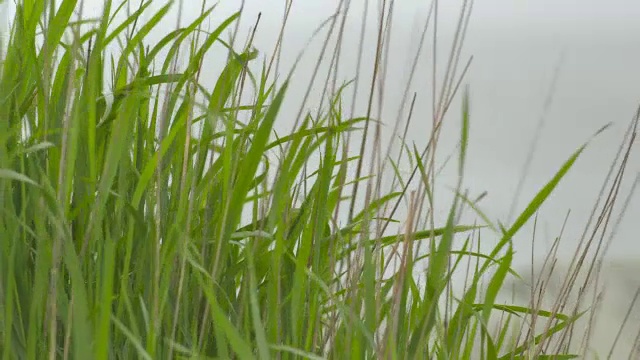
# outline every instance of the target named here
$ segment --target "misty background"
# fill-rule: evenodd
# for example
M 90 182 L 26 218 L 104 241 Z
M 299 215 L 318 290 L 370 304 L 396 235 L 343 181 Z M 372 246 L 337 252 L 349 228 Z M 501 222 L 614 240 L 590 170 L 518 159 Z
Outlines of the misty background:
M 607 173 L 640 100 L 640 3 L 629 0 L 588 0 L 578 3 L 566 0 L 479 0 L 474 2 L 461 54 L 458 75 L 471 55 L 473 59 L 462 84 L 469 87 L 471 106 L 471 127 L 464 185 L 472 198 L 488 191 L 479 206 L 493 220 L 509 224 L 571 154 L 605 124 L 610 122 L 614 125 L 595 138 L 540 212 L 536 232 L 536 251 L 544 254 L 561 231 L 567 212 L 571 211 L 561 244 L 561 254 L 568 256 L 574 251 Z M 416 72 L 411 75 L 410 68 L 420 44 L 420 38 L 431 4 L 430 0 L 399 0 L 394 2 L 392 26 L 383 85 L 383 106 L 375 108 L 373 115 L 383 120 L 383 141 L 391 140 L 396 120 L 402 133 L 408 105 L 399 112 L 407 82 L 411 78 L 410 97 L 415 91 L 417 98 L 407 140 L 423 150 L 432 131 L 433 62 L 437 64 L 435 88 L 440 89 L 463 0 L 439 2 L 437 44 L 434 55 L 432 18 L 421 52 Z M 285 29 L 279 72 L 284 78 L 305 46 L 306 50 L 291 80 L 286 102 L 276 126 L 280 134 L 291 128 L 317 62 L 327 33 L 326 28 L 311 40 L 315 30 L 337 10 L 339 0 L 295 0 Z M 236 49 L 242 48 L 260 13 L 260 22 L 253 45 L 261 52 L 257 63 L 270 59 L 284 17 L 285 1 L 246 0 L 239 26 L 240 31 Z M 453 153 L 453 158 L 436 180 L 436 225 L 443 225 L 452 200 L 450 188 L 455 187 L 457 177 L 456 146 L 459 139 L 461 91 L 445 117 L 438 155 L 440 165 Z M 369 1 L 357 100 L 353 115 L 364 116 L 375 52 L 380 1 Z M 356 76 L 361 20 L 365 13 L 365 0 L 353 0 L 345 27 L 338 82 L 350 81 Z M 610 257 L 639 257 L 640 253 L 637 222 L 640 217 L 640 200 L 634 193 L 609 251 Z M 202 81 L 212 87 L 228 54 L 222 46 L 213 46 L 205 63 Z M 313 111 L 319 105 L 333 48 L 330 45 L 305 108 Z M 640 169 L 637 154 L 632 154 L 614 215 L 614 220 L 630 191 Z M 533 221 L 515 238 L 516 262 L 530 262 Z M 206 25 L 212 30 L 241 6 L 241 1 L 221 0 Z M 148 40 L 153 43 L 177 26 L 180 2 Z M 189 0 L 182 3 L 182 26 L 195 19 L 201 11 L 202 2 Z M 84 18 L 101 14 L 102 0 L 85 0 L 82 9 Z M 520 193 L 516 191 L 533 142 L 537 136 L 536 148 Z M 7 1 L 0 9 L 5 30 L 7 21 L 12 18 L 13 5 Z M 156 0 L 144 18 L 149 19 L 166 1 Z M 462 223 L 481 221 L 470 210 L 466 210 Z M 350 107 L 353 88 L 347 88 L 344 104 Z M 131 0 L 128 5 L 134 10 L 140 3 Z M 205 7 L 215 5 L 214 1 L 204 1 Z M 488 235 L 482 241 L 494 241 Z M 515 199 L 515 214 L 511 211 Z

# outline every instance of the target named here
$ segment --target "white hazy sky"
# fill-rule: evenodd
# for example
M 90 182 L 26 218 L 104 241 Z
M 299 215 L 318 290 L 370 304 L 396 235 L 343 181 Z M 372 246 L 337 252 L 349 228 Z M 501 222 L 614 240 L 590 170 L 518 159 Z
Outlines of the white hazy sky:
M 604 124 L 613 122 L 614 126 L 594 141 L 540 214 L 538 240 L 543 248 L 559 233 L 566 211 L 572 211 L 565 239 L 568 249 L 573 247 L 592 206 L 627 125 L 632 117 L 640 100 L 640 2 L 632 0 L 477 0 L 474 4 L 463 53 L 463 61 L 473 54 L 474 58 L 466 83 L 471 89 L 471 134 L 466 184 L 474 195 L 487 189 L 489 197 L 482 201 L 483 209 L 494 219 L 505 220 L 537 125 L 543 113 L 557 67 L 558 76 L 537 149 L 519 203 L 519 210 L 555 172 L 570 154 Z M 415 54 L 420 29 L 426 17 L 430 1 L 396 0 L 390 56 L 385 85 L 385 108 L 381 115 L 391 131 L 408 75 L 408 65 Z M 339 0 L 299 0 L 294 3 L 284 41 L 282 70 L 286 71 L 318 25 L 335 11 Z M 431 114 L 431 45 L 427 43 L 411 88 L 420 98 L 408 139 L 423 147 L 430 132 Z M 281 21 L 285 2 L 278 0 L 247 0 L 241 25 L 245 32 L 252 26 L 258 13 L 263 13 L 255 44 L 262 54 L 270 55 Z M 610 252 L 619 256 L 640 256 L 639 230 L 640 198 L 634 194 Z M 352 0 L 353 6 L 347 30 L 341 75 L 347 80 L 354 76 L 359 29 L 364 0 Z M 321 43 L 320 38 L 311 44 L 293 79 L 286 113 L 294 113 L 308 83 Z M 441 1 L 439 53 L 435 62 L 444 66 L 461 3 L 457 1 Z M 374 52 L 376 11 L 379 1 L 371 1 L 363 69 L 370 69 Z M 457 138 L 458 108 L 456 102 L 447 119 L 452 124 L 445 129 L 442 156 L 453 150 Z M 210 23 L 212 28 L 238 8 L 240 0 L 221 0 Z M 639 169 L 638 155 L 633 153 L 618 207 L 622 204 Z M 200 12 L 201 1 L 184 0 L 185 21 L 194 18 Z M 211 53 L 209 66 L 213 69 L 224 61 L 224 52 L 219 48 Z M 516 248 L 526 260 L 531 237 L 521 236 Z M 175 11 L 153 37 L 157 38 L 175 27 Z M 93 14 L 100 12 L 101 0 L 85 1 L 85 10 Z M 455 168 L 443 174 L 444 185 L 454 185 Z M 164 1 L 156 0 L 152 8 L 159 8 Z M 215 79 L 215 71 L 211 71 L 211 80 Z M 131 1 L 133 8 L 139 2 Z

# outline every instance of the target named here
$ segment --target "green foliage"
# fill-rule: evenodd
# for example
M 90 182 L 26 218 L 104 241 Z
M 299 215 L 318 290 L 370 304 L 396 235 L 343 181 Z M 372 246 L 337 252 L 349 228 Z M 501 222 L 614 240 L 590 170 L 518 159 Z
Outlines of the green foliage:
M 346 191 L 355 183 L 369 181 L 375 174 L 350 179 L 347 169 L 361 158 L 347 156 L 347 135 L 369 125 L 366 117 L 344 118 L 338 90 L 327 111 L 316 118 L 307 114 L 290 134 L 274 138 L 274 126 L 282 113 L 288 85 L 272 83 L 267 64 L 257 77 L 246 65 L 259 59 L 250 43 L 238 52 L 220 38 L 241 16 L 236 13 L 207 33 L 200 28 L 213 9 L 206 9 L 193 23 L 171 32 L 154 45 L 144 42 L 171 9 L 171 4 L 162 7 L 144 23 L 140 22 L 151 2 L 144 2 L 120 24 L 114 23 L 112 4 L 109 0 L 101 17 L 85 32 L 69 21 L 78 1 L 64 0 L 51 12 L 49 1 L 20 1 L 0 71 L 0 346 L 3 358 L 188 359 L 457 358 L 476 352 L 464 340 L 480 329 L 489 359 L 504 353 L 485 326 L 494 310 L 523 314 L 527 309 L 493 304 L 506 276 L 511 273 L 512 239 L 548 197 L 579 156 L 581 147 L 529 204 L 489 255 L 472 251 L 470 238 L 493 224 L 458 225 L 458 210 L 468 199 L 456 195 L 443 227 L 410 227 L 401 234 L 377 234 L 373 230 L 392 221 L 414 221 L 381 217 L 382 210 L 407 196 L 407 189 L 372 196 L 347 224 L 335 217 L 341 203 L 352 201 Z M 443 314 L 440 305 L 448 293 L 453 272 L 467 256 L 482 260 L 463 296 L 451 302 L 453 314 Z M 212 48 L 230 55 L 210 94 L 199 80 L 203 58 Z M 459 170 L 462 177 L 470 133 L 470 111 L 467 94 L 463 106 Z M 432 169 L 415 153 L 422 187 L 431 192 Z M 188 62 L 179 73 L 172 66 L 184 44 L 189 48 Z M 242 90 L 252 79 L 256 97 L 250 105 L 241 105 Z M 115 57 L 108 58 L 108 48 L 119 39 L 125 44 Z M 485 297 L 480 298 L 481 278 L 493 270 Z M 396 251 L 404 254 L 400 266 L 387 268 Z M 423 285 L 418 278 L 419 261 L 428 264 Z M 419 244 L 427 244 L 427 252 L 412 254 Z M 460 250 L 455 244 L 461 236 L 466 241 Z M 524 354 L 526 346 L 515 349 L 513 355 Z M 557 315 L 566 325 L 572 318 Z M 202 35 L 201 41 L 187 40 Z

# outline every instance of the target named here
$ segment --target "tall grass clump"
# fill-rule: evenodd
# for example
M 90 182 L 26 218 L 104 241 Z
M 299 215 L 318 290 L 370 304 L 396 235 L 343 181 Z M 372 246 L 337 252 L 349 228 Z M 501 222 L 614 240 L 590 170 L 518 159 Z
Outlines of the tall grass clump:
M 149 35 L 173 7 L 170 2 L 151 12 L 151 1 L 141 2 L 119 22 L 115 21 L 129 6 L 107 0 L 99 18 L 74 18 L 87 5 L 78 0 L 48 1 L 18 1 L 0 60 L 0 350 L 3 359 L 173 359 L 468 358 L 480 355 L 488 359 L 523 356 L 572 323 L 576 316 L 540 311 L 539 315 L 559 318 L 559 324 L 519 347 L 507 347 L 503 330 L 496 337 L 487 324 L 493 313 L 523 315 L 531 309 L 493 304 L 512 266 L 512 240 L 532 217 L 582 153 L 584 145 L 568 158 L 512 224 L 492 224 L 462 188 L 471 114 L 469 96 L 462 97 L 456 192 L 444 224 L 434 223 L 435 153 L 442 123 L 465 72 L 456 67 L 468 15 L 462 16 L 442 91 L 433 116 L 433 131 L 423 149 L 402 143 L 402 156 L 414 166 L 410 179 L 401 177 L 397 162 L 380 147 L 380 123 L 373 115 L 375 81 L 371 85 L 368 110 L 358 116 L 347 114 L 342 99 L 353 83 L 332 87 L 331 76 L 326 77 L 329 99 L 315 115 L 301 106 L 293 130 L 282 136 L 274 128 L 282 113 L 290 78 L 275 72 L 279 46 L 261 59 L 250 38 L 241 46 L 235 30 L 241 11 L 206 30 L 204 26 L 216 7 L 205 9 L 193 22 L 170 31 L 157 42 L 149 43 Z M 200 81 L 206 54 L 213 51 L 229 59 L 213 84 Z M 370 56 L 383 59 L 389 8 L 381 10 L 378 46 Z M 481 231 L 497 236 L 496 246 L 485 255 L 475 247 Z M 453 273 L 466 266 L 469 275 L 460 297 L 452 292 Z M 460 224 L 459 215 L 464 206 L 478 211 L 482 224 Z M 340 4 L 339 12 L 325 25 L 339 35 L 347 4 Z M 380 184 L 384 166 L 393 168 L 395 186 L 387 191 Z M 398 218 L 397 208 L 407 202 L 407 218 Z M 397 224 L 399 230 L 390 232 L 389 224 Z M 376 59 L 373 80 L 381 64 Z M 339 59 L 337 47 L 330 59 Z

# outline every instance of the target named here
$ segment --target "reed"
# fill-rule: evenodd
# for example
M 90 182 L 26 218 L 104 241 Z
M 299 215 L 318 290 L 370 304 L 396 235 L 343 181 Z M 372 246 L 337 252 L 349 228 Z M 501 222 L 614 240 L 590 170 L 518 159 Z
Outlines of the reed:
M 432 134 L 422 148 L 409 146 L 402 136 L 400 158 L 412 164 L 410 179 L 400 172 L 397 159 L 380 146 L 380 124 L 372 110 L 376 83 L 370 84 L 368 111 L 350 115 L 341 100 L 352 85 L 326 77 L 327 98 L 321 110 L 312 112 L 301 103 L 293 130 L 283 135 L 273 130 L 283 115 L 291 74 L 275 73 L 281 39 L 274 49 L 253 49 L 251 37 L 243 44 L 234 28 L 242 12 L 238 12 L 210 28 L 204 28 L 214 9 L 205 7 L 198 18 L 151 43 L 148 39 L 175 4 L 168 3 L 151 12 L 151 1 L 143 1 L 118 23 L 116 13 L 123 14 L 128 2 L 107 1 L 99 18 L 82 18 L 82 1 L 19 1 L 0 58 L 0 349 L 3 359 L 178 359 L 467 358 L 480 354 L 490 359 L 526 354 L 526 347 L 514 351 L 488 330 L 488 322 L 506 309 L 495 300 L 512 272 L 513 239 L 529 221 L 580 156 L 587 143 L 558 164 L 559 170 L 510 224 L 493 223 L 464 192 L 464 172 L 472 111 L 467 93 L 457 94 L 466 69 L 453 55 L 437 106 Z M 454 96 L 462 96 L 458 153 L 454 160 L 461 176 L 444 224 L 434 222 L 433 192 L 439 164 L 433 161 L 442 123 Z M 204 57 L 214 50 L 228 59 L 212 84 L 201 81 Z M 387 7 L 380 15 L 379 46 L 362 52 L 377 59 L 374 74 L 383 65 Z M 458 218 L 463 208 L 477 210 L 481 224 L 460 224 Z M 337 15 L 325 24 L 329 31 L 339 35 L 346 1 Z M 497 238 L 496 247 L 485 254 L 477 249 L 480 236 Z M 453 294 L 455 271 L 468 274 L 460 295 Z M 393 186 L 386 190 L 380 185 L 384 168 L 393 170 Z M 452 48 L 459 49 L 468 16 L 464 15 Z M 335 52 L 329 47 L 318 61 L 334 58 Z M 508 308 L 515 315 L 527 313 L 526 306 Z M 575 318 L 564 315 L 559 318 L 566 328 Z M 407 215 L 400 218 L 397 209 L 405 205 Z M 605 216 L 599 227 L 612 220 Z

